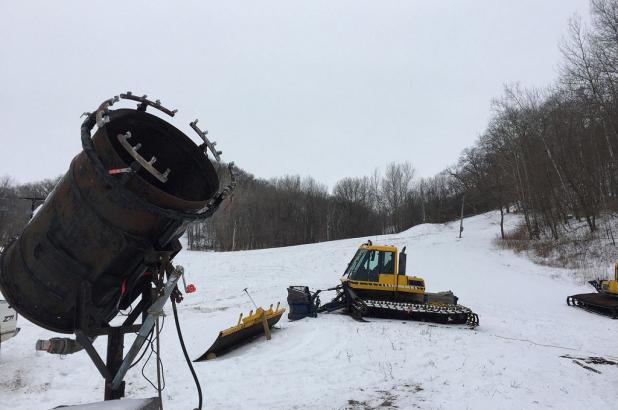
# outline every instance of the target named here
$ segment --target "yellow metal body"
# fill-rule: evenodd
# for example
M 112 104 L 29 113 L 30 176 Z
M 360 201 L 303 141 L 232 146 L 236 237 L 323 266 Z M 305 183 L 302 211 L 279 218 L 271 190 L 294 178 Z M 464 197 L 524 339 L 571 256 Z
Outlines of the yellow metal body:
M 610 293 L 617 295 L 618 295 L 618 281 L 616 280 L 610 280 L 612 281 L 607 281 L 607 292 Z
M 618 262 L 615 263 L 614 275 L 614 279 L 612 280 L 603 280 L 599 283 L 601 283 L 601 290 L 605 293 L 610 294 L 614 296 L 618 296 Z
M 388 252 L 393 254 L 393 270 L 390 272 L 378 272 L 377 280 L 361 280 L 350 277 L 351 275 L 342 277 L 341 281 L 353 289 L 381 293 L 391 293 L 395 292 L 403 296 L 408 295 L 410 296 L 415 295 L 420 299 L 425 293 L 425 286 L 424 279 L 416 276 L 408 276 L 399 270 L 400 256 L 397 247 L 390 245 L 377 245 L 369 242 L 359 246 L 359 251 L 369 251 Z M 350 263 L 354 263 L 354 259 Z
M 280 306 L 279 302 L 274 310 L 272 303 L 267 311 L 261 307 L 258 307 L 255 312 L 252 310 L 250 311 L 248 316 L 244 317 L 241 312 L 237 325 L 231 327 L 221 331 L 219 336 L 226 336 L 233 333 L 253 325 L 257 322 L 260 322 L 264 320 L 267 320 L 275 316 L 282 315 L 286 309 Z

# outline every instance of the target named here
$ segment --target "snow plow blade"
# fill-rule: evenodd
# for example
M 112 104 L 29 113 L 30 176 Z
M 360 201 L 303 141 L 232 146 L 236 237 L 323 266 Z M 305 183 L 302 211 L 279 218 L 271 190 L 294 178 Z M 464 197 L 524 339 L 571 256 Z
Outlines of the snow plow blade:
M 579 294 L 566 297 L 568 306 L 574 306 L 595 313 L 611 317 L 613 319 L 618 319 L 618 298 L 600 293 L 589 293 L 585 294 Z
M 227 329 L 220 331 L 218 337 L 208 350 L 193 362 L 198 362 L 213 359 L 251 341 L 257 336 L 265 333 L 270 340 L 270 329 L 279 321 L 286 309 L 277 304 L 277 306 L 274 310 L 272 304 L 267 311 L 260 307 L 255 312 L 251 311 L 247 317 L 243 318 L 242 313 L 237 324 Z

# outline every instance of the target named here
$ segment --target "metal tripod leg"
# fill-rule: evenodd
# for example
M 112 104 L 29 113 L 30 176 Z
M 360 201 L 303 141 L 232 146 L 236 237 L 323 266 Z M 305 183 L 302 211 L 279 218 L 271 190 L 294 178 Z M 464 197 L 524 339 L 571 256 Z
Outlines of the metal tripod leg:
M 137 336 L 114 377 L 111 384 L 112 389 L 118 389 L 121 385 L 123 379 L 130 367 L 133 361 L 139 353 L 143 345 L 154 326 L 158 317 L 159 317 L 165 304 L 170 297 L 172 292 L 175 288 L 182 274 L 180 270 L 174 269 L 170 275 L 168 280 L 165 285 L 163 294 L 157 298 L 148 310 L 148 315 L 144 321 Z

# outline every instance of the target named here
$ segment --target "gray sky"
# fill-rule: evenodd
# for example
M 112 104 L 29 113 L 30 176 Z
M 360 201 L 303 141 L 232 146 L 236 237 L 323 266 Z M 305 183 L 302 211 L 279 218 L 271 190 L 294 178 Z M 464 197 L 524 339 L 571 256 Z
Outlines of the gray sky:
M 8 174 L 23 182 L 64 174 L 72 157 L 82 149 L 79 141 L 80 113 L 93 110 L 104 98 L 129 90 L 161 99 L 163 103 L 181 111 L 173 124 L 189 131 L 188 122 L 197 117 L 218 143 L 226 159 L 263 178 L 291 174 L 311 175 L 331 186 L 341 177 L 366 175 L 392 161 L 411 161 L 420 176 L 430 176 L 455 162 L 462 149 L 472 144 L 488 122 L 491 98 L 500 97 L 504 84 L 518 81 L 525 86 L 545 86 L 556 78 L 560 56 L 558 44 L 573 13 L 588 16 L 588 0 L 362 1 L 114 1 L 0 1 L 0 175 Z

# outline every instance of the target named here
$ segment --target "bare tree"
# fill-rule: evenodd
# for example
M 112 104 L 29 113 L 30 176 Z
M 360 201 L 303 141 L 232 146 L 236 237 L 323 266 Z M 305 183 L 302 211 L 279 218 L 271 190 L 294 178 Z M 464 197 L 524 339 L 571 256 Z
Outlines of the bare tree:
M 397 163 L 394 162 L 387 165 L 385 174 L 382 180 L 381 189 L 382 196 L 387 211 L 391 216 L 391 231 L 396 232 L 402 230 L 406 227 L 404 204 L 409 197 L 412 186 L 412 182 L 415 170 L 409 162 Z

